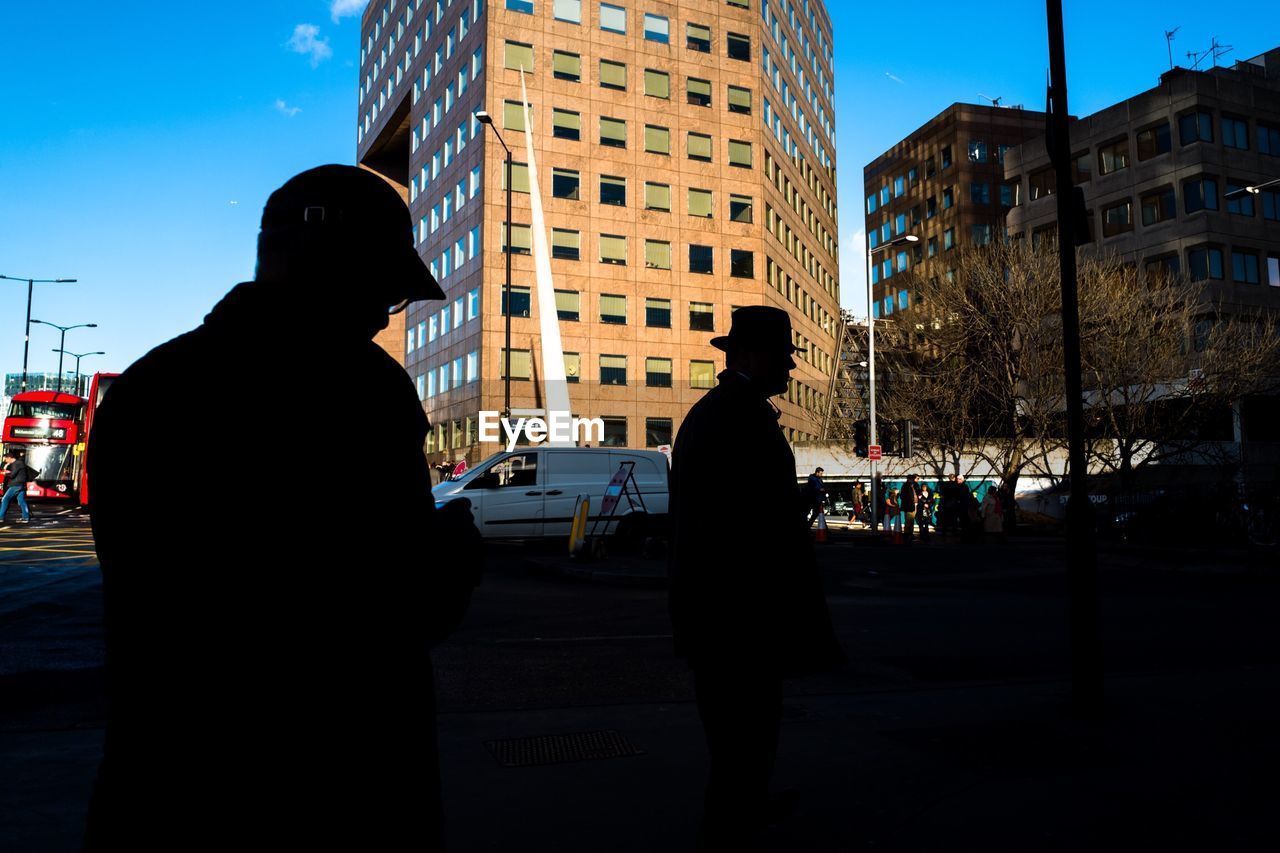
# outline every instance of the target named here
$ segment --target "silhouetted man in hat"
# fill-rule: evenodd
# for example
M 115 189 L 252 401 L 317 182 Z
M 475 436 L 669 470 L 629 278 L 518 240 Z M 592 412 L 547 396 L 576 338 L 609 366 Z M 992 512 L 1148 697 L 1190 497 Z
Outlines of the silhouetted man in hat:
M 812 550 L 793 455 L 778 422 L 779 412 L 768 398 L 786 393 L 795 351 L 788 314 L 778 309 L 752 306 L 734 311 L 730 333 L 710 341 L 726 353 L 726 368 L 718 377 L 720 383 L 691 408 L 679 431 L 673 451 L 670 503 L 672 529 L 670 605 L 677 653 L 687 657 L 693 670 L 698 708 L 704 726 L 711 763 L 700 842 L 702 849 L 750 850 L 771 814 L 768 784 L 777 747 L 784 675 L 828 669 L 844 660 L 834 636 Z M 731 531 L 712 520 L 725 495 L 734 495 L 734 520 Z
M 97 414 L 90 453 L 93 528 L 104 579 L 110 712 L 104 757 L 90 810 L 87 849 L 112 851 L 439 849 L 441 842 L 431 647 L 454 630 L 465 611 L 479 572 L 479 537 L 464 506 L 435 511 L 423 448 L 429 426 L 410 378 L 371 338 L 411 301 L 444 297 L 414 250 L 409 212 L 396 191 L 374 174 L 351 166 L 325 166 L 299 174 L 271 195 L 263 212 L 255 280 L 235 286 L 195 329 L 155 348 L 118 377 Z M 144 485 L 155 493 L 140 507 L 137 492 Z

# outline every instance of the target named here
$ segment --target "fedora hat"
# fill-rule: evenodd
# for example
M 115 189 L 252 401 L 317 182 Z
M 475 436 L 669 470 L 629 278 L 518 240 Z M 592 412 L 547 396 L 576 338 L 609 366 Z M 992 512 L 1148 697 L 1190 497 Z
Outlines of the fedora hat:
M 746 306 L 733 311 L 730 332 L 726 335 L 710 339 L 710 345 L 727 352 L 735 349 L 760 350 L 782 349 L 791 352 L 804 352 L 804 348 L 795 345 L 789 315 L 786 311 L 768 306 Z

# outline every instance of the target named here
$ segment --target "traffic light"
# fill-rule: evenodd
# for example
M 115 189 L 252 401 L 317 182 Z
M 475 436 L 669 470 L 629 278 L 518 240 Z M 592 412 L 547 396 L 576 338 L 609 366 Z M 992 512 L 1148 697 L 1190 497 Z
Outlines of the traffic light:
M 855 456 L 865 458 L 868 456 L 869 438 L 869 425 L 866 419 L 854 422 L 854 440 Z
M 909 420 L 901 420 L 898 425 L 899 447 L 898 446 L 899 455 L 903 458 L 910 458 L 913 454 L 913 423 Z

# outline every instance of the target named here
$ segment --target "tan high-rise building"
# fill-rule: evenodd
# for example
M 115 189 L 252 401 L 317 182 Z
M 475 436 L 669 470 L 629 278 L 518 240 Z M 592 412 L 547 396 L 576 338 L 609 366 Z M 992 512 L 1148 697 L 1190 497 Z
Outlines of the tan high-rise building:
M 671 443 L 684 413 L 714 381 L 724 356 L 708 342 L 728 330 L 733 308 L 762 303 L 788 309 L 802 347 L 781 421 L 790 439 L 817 435 L 829 382 L 839 318 L 831 25 L 819 0 L 686 0 L 681 3 L 583 0 L 385 0 L 371 4 L 362 21 L 358 139 L 359 162 L 403 189 L 411 207 L 419 249 L 446 291 L 447 302 L 413 304 L 391 350 L 413 376 L 435 429 L 427 448 L 434 456 L 484 458 L 498 446 L 478 443 L 478 413 L 504 409 L 505 154 L 498 137 L 512 150 L 511 407 L 540 408 L 541 353 L 531 230 L 527 133 L 535 152 L 573 414 L 605 418 L 605 443 L 649 448 Z M 522 69 L 530 108 L 526 115 L 521 100 Z M 486 128 L 474 115 L 483 109 L 494 121 Z

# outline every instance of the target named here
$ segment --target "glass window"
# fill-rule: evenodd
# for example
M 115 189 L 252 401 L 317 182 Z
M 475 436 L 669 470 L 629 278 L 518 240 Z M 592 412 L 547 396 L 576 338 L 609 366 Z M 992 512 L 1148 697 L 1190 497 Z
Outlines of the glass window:
M 672 360 L 668 358 L 648 357 L 646 361 L 646 387 L 671 387 L 672 381 Z
M 711 104 L 711 81 L 694 78 L 687 78 L 687 102 L 698 106 L 709 107 Z
M 526 127 L 525 115 L 522 102 L 508 100 L 504 102 L 504 129 L 521 131 L 525 131 Z
M 645 182 L 645 208 L 653 210 L 670 211 L 670 186 L 666 184 Z
M 574 200 L 580 200 L 580 173 L 576 170 L 554 168 L 552 185 L 553 197 Z
M 534 3 L 530 0 L 506 0 L 505 7 L 508 10 L 528 14 L 534 14 Z M 439 22 L 439 14 L 437 13 L 436 21 Z
M 1053 168 L 1046 168 L 1031 173 L 1029 177 L 1030 199 L 1033 201 L 1054 194 L 1056 190 L 1056 176 Z
M 730 166 L 747 167 L 752 167 L 752 151 L 750 142 L 735 140 L 730 140 L 728 144 L 729 162 Z
M 509 301 L 505 288 L 501 302 L 502 315 L 506 315 L 509 303 L 514 317 L 530 317 L 531 295 L 531 289 L 526 286 L 517 286 L 513 285 L 510 289 Z
M 751 57 L 751 53 L 750 40 L 749 36 L 735 33 L 728 33 L 726 36 L 727 56 L 732 59 L 746 61 L 750 61 Z
M 714 361 L 690 360 L 690 387 L 697 389 L 709 389 L 714 386 L 715 374 Z
M 1214 142 L 1212 114 L 1207 112 L 1198 111 L 1185 114 L 1179 117 L 1180 144 L 1185 146 L 1197 142 Z
M 612 385 L 621 386 L 627 384 L 626 365 L 626 355 L 605 355 L 601 354 L 600 359 L 600 384 L 605 385 Z
M 553 76 L 557 79 L 579 82 L 581 77 L 581 59 L 580 54 L 558 51 L 553 51 Z
M 1221 280 L 1223 276 L 1223 262 L 1221 248 L 1206 246 L 1201 246 L 1188 250 L 1188 269 L 1190 276 L 1193 280 L 1201 280 L 1210 279 Z
M 555 300 L 558 319 L 562 321 L 571 321 L 575 322 L 580 320 L 580 293 L 576 291 L 562 290 L 556 289 L 555 294 Z
M 513 223 L 512 228 L 512 235 L 511 254 L 530 254 L 531 248 L 531 227 L 527 224 Z M 502 238 L 502 247 L 505 252 L 507 243 L 506 236 L 506 228 L 504 223 Z
M 1000 185 L 1000 202 L 1003 207 L 1014 207 L 1020 205 L 1020 182 L 1016 180 L 1011 182 Z
M 975 204 L 990 204 L 990 185 L 985 182 L 971 182 L 971 201 Z
M 751 114 L 752 110 L 752 93 L 750 89 L 730 85 L 728 88 L 728 108 L 730 112 L 745 114 Z
M 1224 196 L 1227 212 L 1231 214 L 1251 217 L 1255 215 L 1255 207 L 1253 194 L 1247 192 L 1242 184 L 1226 181 L 1224 189 Z
M 1280 288 L 1280 255 L 1270 254 L 1267 259 L 1267 281 L 1269 286 Z
M 982 163 L 986 163 L 988 158 L 988 151 L 986 142 L 981 140 L 970 140 L 968 148 L 968 157 L 971 162 Z
M 942 147 L 940 152 L 941 156 L 941 168 L 944 170 L 952 165 L 952 146 L 947 145 Z
M 517 350 L 513 349 L 509 351 L 510 371 L 512 380 L 529 380 L 531 375 L 531 358 L 529 349 Z M 501 349 L 500 370 L 500 378 L 506 378 L 507 374 L 508 350 Z
M 1175 254 L 1145 260 L 1145 269 L 1147 276 L 1156 279 L 1177 278 L 1181 273 L 1181 268 L 1179 256 Z
M 712 191 L 693 188 L 689 188 L 688 193 L 688 215 L 711 218 L 713 214 L 713 204 Z
M 708 135 L 693 133 L 689 133 L 687 140 L 687 155 L 690 159 L 708 162 L 712 160 L 712 138 Z
M 944 238 L 943 242 L 944 250 L 949 250 L 953 248 L 955 244 L 954 235 L 954 228 L 949 228 L 944 231 Z
M 626 68 L 625 64 L 602 59 L 600 63 L 599 81 L 601 87 L 619 90 L 626 90 Z
M 575 24 L 581 24 L 581 0 L 553 0 L 553 15 L 556 20 L 563 21 Z
M 944 189 L 942 196 L 942 206 L 944 210 L 950 209 L 954 204 L 954 194 L 952 186 Z
M 714 306 L 710 303 L 691 302 L 689 310 L 689 330 L 696 331 L 714 332 Z
M 669 418 L 652 418 L 646 417 L 645 421 L 646 439 L 646 447 L 659 447 L 671 445 L 673 432 L 673 421 Z
M 651 69 L 646 69 L 644 79 L 645 95 L 669 100 L 670 92 L 670 78 L 668 73 Z
M 1177 215 L 1176 208 L 1176 196 L 1172 186 L 1167 186 L 1141 197 L 1141 205 L 1142 225 L 1148 226 L 1162 222 L 1175 219 Z
M 576 261 L 580 259 L 580 232 L 575 230 L 552 228 L 551 253 L 553 258 Z
M 1223 146 L 1240 150 L 1248 150 L 1249 146 L 1248 121 L 1232 117 L 1222 116 L 1222 124 Z
M 931 219 L 937 215 L 937 205 L 935 197 L 932 196 L 926 199 L 925 214 L 925 220 Z
M 604 424 L 604 433 L 601 446 L 612 447 L 627 447 L 627 422 L 625 417 L 612 417 L 606 416 L 601 418 Z
M 1132 206 L 1131 201 L 1127 199 L 1120 203 L 1103 209 L 1102 213 L 1103 227 L 1103 237 L 1109 237 L 1128 232 L 1133 230 Z
M 512 191 L 518 193 L 529 193 L 529 176 L 527 164 L 518 162 L 511 162 L 511 179 Z M 506 188 L 506 170 L 504 161 L 502 189 Z M 449 199 L 446 196 L 446 211 Z M 448 215 L 446 212 L 446 220 Z
M 580 382 L 581 376 L 581 358 L 580 353 L 574 352 L 564 352 L 564 362 L 566 378 L 566 382 L 571 383 L 576 383 Z
M 730 274 L 733 277 L 746 278 L 754 278 L 754 256 L 752 252 L 745 250 L 731 249 L 731 261 Z
M 1263 154 L 1271 156 L 1280 156 L 1280 127 L 1257 122 L 1257 133 L 1258 151 Z
M 1232 278 L 1236 283 L 1255 284 L 1260 284 L 1258 255 L 1254 252 L 1234 249 L 1231 253 L 1233 272 Z
M 467 321 L 474 319 L 479 315 L 480 297 L 480 291 L 478 287 L 468 292 L 467 297 Z
M 731 194 L 729 204 L 729 213 L 731 221 L 746 223 L 751 223 L 753 220 L 753 199 L 749 196 Z
M 663 44 L 669 44 L 669 18 L 649 13 L 644 14 L 644 36 L 645 40 L 657 42 Z
M 644 132 L 644 150 L 649 153 L 670 155 L 670 133 L 669 128 L 646 124 Z
M 626 324 L 627 320 L 626 313 L 626 297 L 622 295 L 605 295 L 600 296 L 600 321 L 609 324 Z
M 694 273 L 713 274 L 713 250 L 712 246 L 689 244 L 689 272 Z
M 1216 180 L 1209 178 L 1198 178 L 1183 182 L 1184 209 L 1188 214 L 1204 210 L 1218 210 L 1218 204 L 1216 186 Z
M 645 239 L 645 262 L 646 268 L 667 270 L 671 270 L 671 242 Z
M 1272 221 L 1280 221 L 1280 190 L 1276 190 L 1262 189 L 1259 194 L 1261 198 L 1262 214 L 1264 219 Z
M 658 328 L 671 328 L 671 303 L 670 299 L 647 298 L 645 303 L 646 317 L 646 326 Z
M 627 261 L 627 237 L 619 235 L 602 235 L 600 237 L 600 262 L 615 265 L 625 265 Z
M 505 41 L 505 68 L 513 70 L 522 70 L 530 73 L 534 72 L 533 48 L 531 44 Z
M 626 123 L 622 120 L 605 117 L 600 117 L 600 144 L 612 147 L 626 148 Z
M 1126 137 L 1099 147 L 1098 154 L 1099 174 L 1106 175 L 1127 168 L 1129 164 L 1128 142 Z
M 600 3 L 600 27 L 603 31 L 621 34 L 626 34 L 626 13 L 624 8 L 604 3 Z
M 626 206 L 626 181 L 625 177 L 602 175 L 600 179 L 600 204 Z
M 1139 131 L 1136 137 L 1137 149 L 1137 159 L 1141 161 L 1169 152 L 1171 148 L 1171 136 L 1169 122 L 1163 122 L 1157 125 Z
M 709 27 L 691 23 L 686 26 L 686 45 L 687 49 L 705 53 L 710 52 L 711 46 L 711 31 Z
M 553 137 L 578 141 L 580 138 L 581 118 L 578 112 L 558 109 L 553 109 Z

